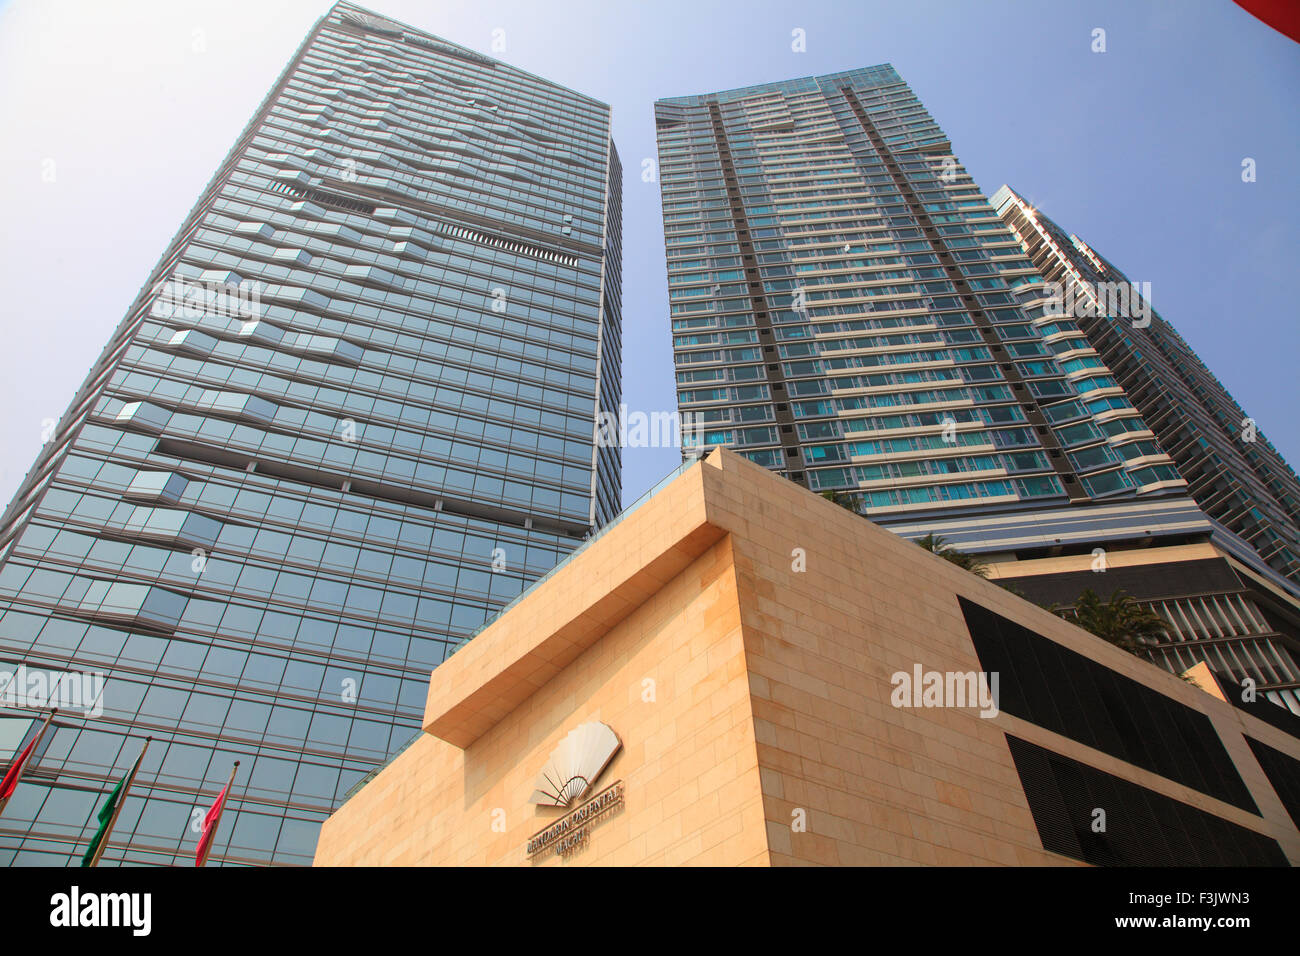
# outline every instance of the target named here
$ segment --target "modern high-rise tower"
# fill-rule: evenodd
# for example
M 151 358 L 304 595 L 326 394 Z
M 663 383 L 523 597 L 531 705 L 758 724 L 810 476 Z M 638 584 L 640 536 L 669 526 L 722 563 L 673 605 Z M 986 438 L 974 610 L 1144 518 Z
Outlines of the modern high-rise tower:
M 1185 484 L 1112 374 L 1087 341 L 1052 349 L 1032 321 L 1045 313 L 1044 285 L 1016 240 L 952 154 L 946 137 L 890 65 L 656 103 L 679 408 L 698 424 L 702 446 L 726 445 L 816 491 L 833 491 L 875 520 L 951 515 L 954 509 L 1027 511 L 1137 497 L 1183 496 Z
M 471 633 L 620 508 L 618 449 L 596 447 L 594 423 L 620 403 L 620 171 L 605 104 L 481 55 L 341 2 L 315 25 L 215 175 L 98 360 L 0 523 L 0 670 L 104 675 L 102 708 L 63 708 L 0 821 L 0 863 L 75 863 L 94 831 L 90 817 L 151 735 L 148 754 L 117 822 L 104 863 L 184 864 L 194 855 L 196 810 L 208 806 L 238 759 L 236 786 L 211 858 L 229 863 L 310 863 L 319 825 L 348 791 L 418 729 L 430 672 Z M 3 761 L 35 734 L 39 713 L 23 683 L 0 711 Z
M 1041 276 L 1062 286 L 1063 300 L 1075 304 L 1061 320 L 1071 323 L 1101 355 L 1189 483 L 1188 492 L 1208 515 L 1252 544 L 1272 568 L 1300 585 L 1300 479 L 1176 330 L 1145 301 L 1138 303 L 1142 288 L 1076 236 L 1067 232 L 1005 185 L 991 198 L 1002 219 L 1019 239 Z M 1130 300 L 1126 309 L 1119 292 Z
M 934 533 L 982 558 L 1034 599 L 1071 605 L 1084 588 L 1126 589 L 1167 618 L 1173 650 L 1152 655 L 1178 673 L 1204 659 L 1231 682 L 1249 678 L 1278 702 L 1300 713 L 1295 655 L 1300 629 L 1298 590 L 1235 533 L 1205 514 L 1188 493 L 1188 484 L 1096 344 L 1061 317 L 1058 296 L 954 155 L 946 136 L 891 65 L 657 101 L 656 119 L 678 402 L 687 454 L 724 445 L 913 539 Z

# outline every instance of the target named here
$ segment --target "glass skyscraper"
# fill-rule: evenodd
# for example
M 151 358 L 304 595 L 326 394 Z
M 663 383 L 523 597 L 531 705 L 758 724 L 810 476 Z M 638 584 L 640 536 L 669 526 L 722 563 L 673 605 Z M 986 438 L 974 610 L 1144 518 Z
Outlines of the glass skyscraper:
M 0 523 L 0 669 L 105 674 L 101 714 L 63 709 L 0 821 L 0 864 L 75 863 L 94 830 L 89 819 L 150 735 L 153 740 L 103 863 L 189 863 L 198 840 L 197 822 L 238 759 L 242 763 L 211 860 L 232 863 L 310 863 L 319 824 L 350 789 L 418 730 L 430 671 L 499 609 L 619 510 L 619 451 L 596 446 L 594 423 L 620 405 L 620 168 L 604 103 L 341 2 L 312 29 L 187 218 L 54 432 Z M 0 760 L 35 735 L 39 711 L 17 703 L 0 710 Z
M 1182 492 L 1186 486 L 1109 369 L 1085 340 L 1050 346 L 1034 320 L 1045 313 L 1042 278 L 956 158 L 941 130 L 891 66 L 658 101 L 656 111 L 679 405 L 699 425 L 701 446 L 726 445 L 816 491 L 833 491 L 873 518 L 973 506 L 1060 504 Z
M 1075 336 L 1081 333 L 1104 359 L 1189 483 L 1189 493 L 1207 514 L 1251 543 L 1273 569 L 1300 585 L 1300 479 L 1181 336 L 1147 301 L 1141 309 L 1130 306 L 1117 316 L 1111 287 L 1122 287 L 1132 300 L 1142 288 L 1075 235 L 1069 233 L 1005 185 L 991 198 L 1002 218 L 1018 238 L 1041 275 L 1075 293 L 1070 299 L 1078 306 L 1061 319 Z
M 677 392 L 686 454 L 725 445 L 913 540 L 933 532 L 980 558 L 1031 599 L 1071 606 L 1084 589 L 1125 590 L 1166 620 L 1169 641 L 1148 656 L 1177 674 L 1203 660 L 1231 684 L 1250 678 L 1268 700 L 1299 713 L 1300 589 L 1285 577 L 1289 559 L 1254 527 L 1295 513 L 1286 470 L 1265 441 L 1243 454 L 1274 469 L 1240 483 L 1278 491 L 1277 505 L 1261 503 L 1244 521 L 1189 496 L 1187 488 L 1230 484 L 1213 460 L 1199 467 L 1191 445 L 1223 444 L 1226 435 L 1168 437 L 1188 454 L 1174 462 L 1147 417 L 1168 418 L 1167 408 L 1130 399 L 1160 388 L 1160 370 L 1133 368 L 1134 355 L 1110 349 L 1067 315 L 1042 257 L 1027 249 L 966 173 L 943 132 L 891 65 L 657 101 L 656 118 Z M 1209 414 L 1231 428 L 1239 412 L 1234 405 Z M 1196 371 L 1185 387 L 1196 392 L 1209 374 Z

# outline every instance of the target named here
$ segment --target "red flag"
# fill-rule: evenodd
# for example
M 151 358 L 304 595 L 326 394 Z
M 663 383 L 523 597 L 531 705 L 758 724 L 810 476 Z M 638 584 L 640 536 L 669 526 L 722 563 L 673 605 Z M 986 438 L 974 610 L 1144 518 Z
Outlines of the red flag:
M 228 783 L 205 816 L 202 825 L 202 831 L 196 854 L 196 866 L 204 866 L 223 808 L 225 800 L 230 784 Z
M 9 768 L 0 784 L 0 800 L 8 799 L 15 790 L 24 765 L 39 739 L 39 734 L 27 746 Z
M 1259 20 L 1295 41 L 1300 43 L 1300 8 L 1295 7 L 1294 0 L 1234 0 L 1237 4 Z

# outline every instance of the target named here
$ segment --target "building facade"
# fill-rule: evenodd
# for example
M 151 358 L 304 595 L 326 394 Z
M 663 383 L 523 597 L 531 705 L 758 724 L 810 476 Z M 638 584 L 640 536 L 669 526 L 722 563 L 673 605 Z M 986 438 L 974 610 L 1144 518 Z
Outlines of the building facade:
M 208 807 L 236 759 L 241 763 L 213 862 L 310 863 L 320 824 L 346 793 L 417 730 L 430 669 L 620 508 L 619 452 L 595 446 L 594 422 L 620 403 L 620 170 L 605 104 L 471 51 L 340 2 L 313 27 L 189 215 L 70 406 L 0 523 L 0 659 L 4 668 L 102 674 L 101 713 L 64 708 L 0 821 L 0 864 L 67 864 L 81 857 L 93 812 L 151 735 L 149 752 L 117 823 L 104 863 L 188 863 L 198 840 L 195 809 Z M 5 759 L 33 736 L 40 714 L 29 698 L 0 710 Z
M 1257 530 L 1283 521 L 1285 501 L 1243 510 L 1242 499 L 1188 496 L 1189 487 L 1237 488 L 1214 462 L 1195 464 L 1196 430 L 1176 437 L 1183 460 L 1168 454 L 1148 416 L 1168 417 L 1164 408 L 1131 400 L 1161 389 L 1160 374 L 1096 340 L 1062 312 L 1055 274 L 996 211 L 958 161 L 946 136 L 893 68 L 884 66 L 656 102 L 656 117 L 678 400 L 688 454 L 724 445 L 910 539 L 936 533 L 958 548 L 980 554 L 999 577 L 1041 600 L 1071 605 L 1085 586 L 1107 597 L 1125 583 L 1169 623 L 1171 642 L 1198 641 L 1190 653 L 1212 659 L 1225 679 L 1253 682 L 1271 700 L 1300 714 L 1300 589 L 1286 576 L 1289 558 Z M 1209 546 L 1219 564 L 1208 578 L 1179 578 L 1180 547 Z M 1278 468 L 1242 481 L 1261 492 L 1286 486 L 1288 471 L 1265 442 L 1248 454 Z M 1124 575 L 1097 574 L 1121 551 L 1129 569 Z M 1181 652 L 1169 655 L 1168 666 L 1182 672 Z M 1136 571 L 1131 552 L 1148 551 Z
M 1005 185 L 992 196 L 993 204 L 1043 277 L 1061 286 L 1063 303 L 1072 303 L 1054 323 L 1048 343 L 1083 337 L 1103 358 L 1188 483 L 1188 491 L 1205 513 L 1250 543 L 1275 571 L 1300 584 L 1300 479 L 1178 332 L 1141 295 L 1143 289 L 1078 237 L 1069 233 Z
M 1228 694 L 1278 705 L 1300 718 L 1300 603 L 1285 583 L 1262 573 L 1246 547 L 1229 549 L 1230 537 L 1211 531 L 1199 540 L 1176 544 L 1153 542 L 1106 552 L 1103 574 L 1093 553 L 989 562 L 989 576 L 1039 604 L 1071 608 L 1085 589 L 1091 589 L 1106 601 L 1118 590 L 1155 613 L 1165 624 L 1165 636 L 1146 656 L 1173 673 L 1181 674 L 1204 661 Z
M 316 865 L 1283 865 L 1300 863 L 1300 720 L 1269 722 L 1137 658 L 721 448 L 687 469 L 573 556 L 431 676 L 422 735 L 337 811 L 323 827 Z
M 656 102 L 656 112 L 679 406 L 695 423 L 701 448 L 725 445 L 815 491 L 832 491 L 873 519 L 1012 505 L 1017 509 L 1183 492 L 1186 486 L 1111 372 L 1086 342 L 1054 350 L 1033 321 L 1045 313 L 1042 278 L 955 157 L 944 134 L 892 67 L 886 66 Z

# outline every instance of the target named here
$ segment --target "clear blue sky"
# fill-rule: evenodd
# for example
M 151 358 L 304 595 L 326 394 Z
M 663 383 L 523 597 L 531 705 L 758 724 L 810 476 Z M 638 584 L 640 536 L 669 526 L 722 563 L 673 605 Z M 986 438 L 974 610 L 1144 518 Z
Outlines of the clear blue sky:
M 1087 2 L 923 2 L 708 2 L 406 2 L 373 0 L 376 11 L 492 55 L 493 30 L 505 30 L 503 60 L 607 101 L 613 106 L 616 143 L 626 167 L 624 245 L 625 399 L 630 408 L 651 411 L 675 407 L 658 186 L 640 181 L 641 160 L 654 155 L 653 100 L 892 62 L 950 136 L 958 155 L 987 194 L 1007 181 L 1068 230 L 1075 231 L 1137 281 L 1150 281 L 1154 305 L 1185 337 L 1293 465 L 1300 457 L 1296 364 L 1300 343 L 1293 283 L 1298 255 L 1300 48 L 1226 0 Z M 0 355 L 0 498 L 7 502 L 40 447 L 42 420 L 59 416 L 192 203 L 305 33 L 329 4 L 291 0 L 13 0 L 0 4 L 0 206 L 0 284 L 5 347 Z M 625 452 L 624 498 L 629 502 L 680 461 L 674 449 Z M 1257 182 L 1240 181 L 1242 158 L 1257 160 Z M 1106 53 L 1091 52 L 1093 29 L 1106 30 Z M 795 27 L 806 31 L 807 52 L 790 50 Z M 41 181 L 46 159 L 55 160 L 55 182 Z

